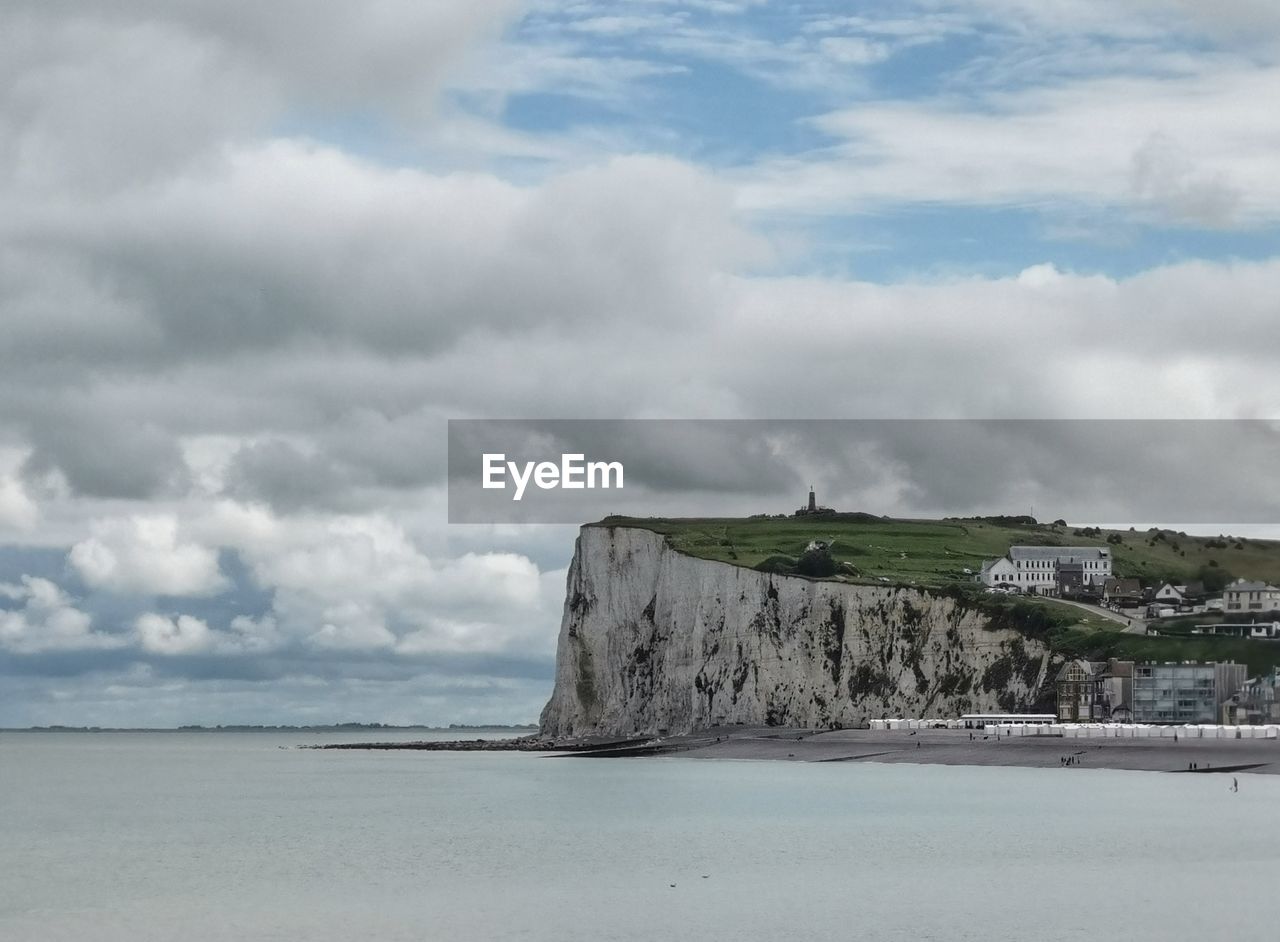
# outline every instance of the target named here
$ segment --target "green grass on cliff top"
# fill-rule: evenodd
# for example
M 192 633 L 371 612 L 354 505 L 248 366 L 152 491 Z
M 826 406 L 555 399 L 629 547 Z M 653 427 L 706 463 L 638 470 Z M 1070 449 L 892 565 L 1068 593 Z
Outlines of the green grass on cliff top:
M 920 520 L 879 518 L 858 513 L 832 516 L 748 518 L 608 518 L 599 525 L 637 526 L 666 535 L 674 549 L 687 554 L 753 568 L 774 555 L 796 559 L 812 539 L 830 541 L 834 558 L 852 565 L 860 572 L 855 581 L 879 581 L 882 577 L 895 583 L 940 586 L 968 583 L 984 561 L 1004 555 L 1011 545 L 1068 545 L 1109 547 L 1112 551 L 1116 575 L 1141 578 L 1147 583 L 1198 578 L 1204 569 L 1216 569 L 1231 576 L 1280 583 L 1280 541 L 1227 540 L 1227 547 L 1206 545 L 1220 538 L 1185 536 L 1173 531 L 1102 530 L 1097 537 L 1076 536 L 1074 527 L 1049 524 L 1021 524 L 975 519 Z M 1108 545 L 1106 537 L 1115 533 L 1122 542 Z
M 1077 545 L 1111 547 L 1117 576 L 1141 578 L 1147 583 L 1193 579 L 1209 567 L 1225 575 L 1280 583 L 1280 541 L 1228 540 L 1223 548 L 1218 537 L 1190 537 L 1171 531 L 1102 531 L 1094 538 L 1075 534 L 1076 527 L 1041 524 L 1022 524 L 977 519 L 909 520 L 847 514 L 835 516 L 710 519 L 607 518 L 596 526 L 628 526 L 648 529 L 665 535 L 676 550 L 690 555 L 753 568 L 774 555 L 796 559 L 812 539 L 831 540 L 834 557 L 857 568 L 859 574 L 835 577 L 841 580 L 941 588 L 968 587 L 963 591 L 976 603 L 992 609 L 1007 607 L 1015 612 L 1014 620 L 1041 626 L 1032 630 L 1063 656 L 1099 659 L 1118 657 L 1143 661 L 1236 660 L 1257 674 L 1280 666 L 1280 642 L 1194 636 L 1141 636 L 1120 632 L 1111 620 L 1052 600 L 981 595 L 966 567 L 976 573 L 984 560 L 1004 555 L 1011 545 Z M 1118 532 L 1121 543 L 1108 544 L 1106 537 Z M 1044 617 L 1026 619 L 1027 611 L 1040 611 Z

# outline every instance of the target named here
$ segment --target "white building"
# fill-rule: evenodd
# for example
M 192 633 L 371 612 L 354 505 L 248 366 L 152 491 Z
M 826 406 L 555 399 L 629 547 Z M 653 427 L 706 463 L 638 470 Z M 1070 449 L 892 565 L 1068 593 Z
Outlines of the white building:
M 1229 613 L 1266 612 L 1280 610 L 1280 588 L 1265 583 L 1239 579 L 1225 587 L 1223 594 L 1224 611 Z
M 995 586 L 1016 585 L 1016 569 L 1012 562 L 1006 557 L 988 561 L 984 563 L 978 576 L 979 581 L 990 587 Z
M 984 564 L 978 578 L 989 587 L 1009 583 L 1022 592 L 1053 595 L 1057 590 L 1059 568 L 1068 563 L 1081 565 L 1085 584 L 1101 586 L 1112 574 L 1112 563 L 1110 549 L 1092 547 L 1012 546 L 1007 556 Z

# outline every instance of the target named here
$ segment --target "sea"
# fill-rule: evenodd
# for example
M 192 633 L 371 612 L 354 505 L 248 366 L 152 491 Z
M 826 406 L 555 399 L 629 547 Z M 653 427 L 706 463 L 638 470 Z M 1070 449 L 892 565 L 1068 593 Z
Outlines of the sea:
M 1277 923 L 1272 877 L 1280 870 L 1280 776 L 1230 776 L 1111 771 L 658 758 L 590 759 L 501 752 L 324 751 L 296 748 L 326 742 L 447 737 L 449 733 L 395 732 L 0 732 L 0 940 L 7 942 L 204 942 L 208 940 L 527 940 L 920 940 L 1213 939 L 1265 937 Z

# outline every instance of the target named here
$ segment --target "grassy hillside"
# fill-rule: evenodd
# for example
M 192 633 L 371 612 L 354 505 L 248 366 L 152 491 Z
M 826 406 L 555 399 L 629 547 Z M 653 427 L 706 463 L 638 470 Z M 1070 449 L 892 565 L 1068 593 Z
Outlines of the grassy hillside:
M 794 562 L 812 539 L 831 541 L 834 558 L 858 569 L 854 581 L 873 581 L 886 578 L 895 583 L 941 586 L 972 581 L 965 569 L 977 571 L 984 560 L 1004 555 L 1010 545 L 1078 545 L 1111 547 L 1116 575 L 1141 578 L 1146 582 L 1194 579 L 1210 573 L 1280 582 L 1280 542 L 1187 536 L 1173 531 L 1093 530 L 1087 536 L 1072 527 L 976 519 L 902 520 L 847 513 L 838 516 L 713 519 L 609 518 L 601 523 L 647 528 L 666 535 L 676 549 L 691 555 L 755 568 L 773 556 Z M 1107 537 L 1120 540 L 1109 544 Z
M 812 539 L 830 541 L 833 557 L 857 570 L 834 577 L 843 581 L 902 584 L 961 593 L 971 604 L 988 609 L 1004 623 L 1044 639 L 1063 656 L 1102 659 L 1109 657 L 1154 661 L 1231 660 L 1248 664 L 1254 674 L 1280 665 L 1280 643 L 1195 636 L 1146 637 L 1122 633 L 1107 619 L 1052 600 L 983 596 L 964 569 L 977 571 L 984 560 L 1004 555 L 1010 545 L 1093 545 L 1111 548 L 1117 575 L 1141 578 L 1146 583 L 1192 579 L 1210 573 L 1224 579 L 1238 576 L 1280 583 L 1280 542 L 1189 536 L 1171 531 L 1092 531 L 1087 535 L 1072 527 L 994 519 L 903 520 L 848 514 L 807 518 L 663 519 L 614 517 L 597 524 L 640 527 L 664 534 L 675 548 L 687 554 L 753 568 L 773 565 L 792 566 Z

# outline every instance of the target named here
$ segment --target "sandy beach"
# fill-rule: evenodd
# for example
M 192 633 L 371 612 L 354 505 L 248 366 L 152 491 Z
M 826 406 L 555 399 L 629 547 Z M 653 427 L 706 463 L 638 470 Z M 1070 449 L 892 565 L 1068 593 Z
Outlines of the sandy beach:
M 1063 768 L 1066 772 L 1094 768 L 1169 772 L 1205 774 L 1243 772 L 1274 774 L 1280 771 L 1280 740 L 1156 739 L 1029 737 L 994 738 L 963 730 L 878 731 L 866 730 L 817 731 L 794 729 L 730 727 L 619 748 L 592 751 L 591 757 L 679 756 L 692 758 L 773 760 L 815 762 L 860 761 L 954 765 Z M 1073 756 L 1071 765 L 1063 767 L 1064 758 Z

